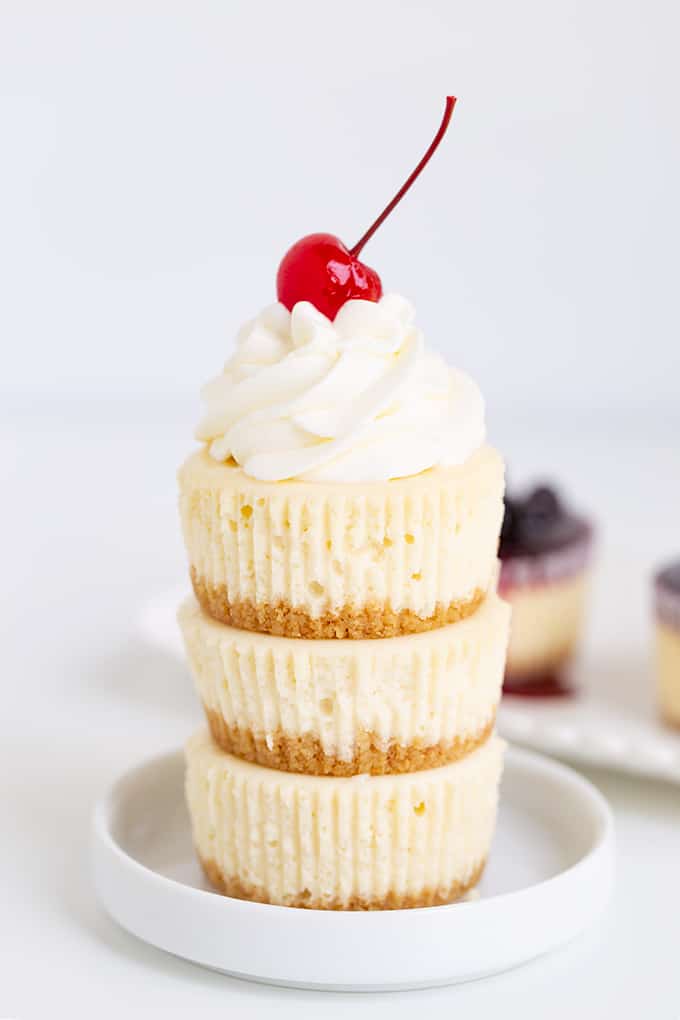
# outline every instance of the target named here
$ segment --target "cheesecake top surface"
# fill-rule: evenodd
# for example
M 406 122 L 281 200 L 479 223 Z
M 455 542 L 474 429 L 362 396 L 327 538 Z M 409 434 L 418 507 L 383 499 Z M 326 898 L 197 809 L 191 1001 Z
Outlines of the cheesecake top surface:
M 323 481 L 303 478 L 286 479 L 270 481 L 253 478 L 232 458 L 221 462 L 212 457 L 206 444 L 192 451 L 179 468 L 180 483 L 193 487 L 214 488 L 244 488 L 265 498 L 285 491 L 286 497 L 306 499 L 313 492 L 317 497 L 325 494 L 330 498 L 372 496 L 382 501 L 387 494 L 403 494 L 430 490 L 440 492 L 442 485 L 468 487 L 473 479 L 503 479 L 504 463 L 500 453 L 490 445 L 485 443 L 470 455 L 463 464 L 452 466 L 435 466 L 416 475 L 390 479 L 387 485 L 384 480 L 352 482 Z

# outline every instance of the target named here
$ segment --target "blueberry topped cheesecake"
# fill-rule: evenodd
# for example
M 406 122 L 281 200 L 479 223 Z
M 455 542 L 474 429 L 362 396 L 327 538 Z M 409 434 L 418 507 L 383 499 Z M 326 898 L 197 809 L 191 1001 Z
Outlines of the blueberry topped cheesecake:
M 506 692 L 538 695 L 564 693 L 568 690 L 566 671 L 577 646 L 581 632 L 593 538 L 592 525 L 583 515 L 573 512 L 554 489 L 540 484 L 523 495 L 506 495 L 500 546 L 501 566 L 499 592 L 512 608 L 512 621 L 504 688 Z
M 656 625 L 656 642 L 658 681 L 658 699 L 660 711 L 664 721 L 673 726 L 680 728 L 680 558 L 659 570 L 654 577 L 654 605 Z

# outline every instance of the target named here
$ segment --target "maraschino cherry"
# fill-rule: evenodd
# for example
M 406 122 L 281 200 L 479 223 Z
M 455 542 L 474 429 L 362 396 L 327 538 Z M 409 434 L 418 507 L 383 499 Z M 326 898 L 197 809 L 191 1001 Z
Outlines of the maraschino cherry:
M 326 233 L 316 233 L 305 236 L 291 247 L 280 263 L 277 274 L 277 299 L 290 310 L 298 301 L 307 301 L 332 320 L 345 302 L 351 299 L 360 299 L 377 302 L 382 296 L 382 284 L 376 271 L 361 262 L 358 257 L 366 244 L 410 188 L 427 164 L 439 145 L 448 127 L 456 101 L 456 97 L 448 96 L 442 121 L 433 141 L 414 170 L 394 197 L 356 244 L 350 249 L 336 236 Z

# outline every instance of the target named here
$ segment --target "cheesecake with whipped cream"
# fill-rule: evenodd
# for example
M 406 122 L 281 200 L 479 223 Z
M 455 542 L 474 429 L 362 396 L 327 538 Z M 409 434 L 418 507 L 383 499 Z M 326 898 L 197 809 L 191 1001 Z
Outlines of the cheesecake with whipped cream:
M 500 455 L 484 442 L 484 404 L 476 384 L 426 348 L 411 305 L 401 297 L 389 294 L 377 301 L 348 300 L 332 322 L 307 302 L 298 302 L 290 313 L 282 304 L 271 306 L 239 332 L 236 352 L 220 375 L 203 390 L 207 411 L 196 432 L 204 447 L 190 456 L 180 471 L 180 509 L 193 586 L 198 602 L 212 618 L 237 627 L 296 638 L 382 638 L 432 629 L 471 616 L 495 583 L 498 539 L 503 513 L 504 470 Z
M 309 774 L 342 776 L 410 772 L 455 762 L 482 745 L 493 731 L 502 684 L 511 610 L 492 592 L 473 615 L 458 623 L 416 634 L 402 635 L 389 640 L 292 639 L 243 630 L 214 621 L 192 598 L 185 602 L 178 613 L 189 662 L 214 740 L 225 751 L 268 767 Z

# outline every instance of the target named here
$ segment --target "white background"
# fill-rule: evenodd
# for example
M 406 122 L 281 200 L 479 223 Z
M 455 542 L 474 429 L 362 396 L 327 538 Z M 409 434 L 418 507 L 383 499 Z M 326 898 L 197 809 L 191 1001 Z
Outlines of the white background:
M 238 324 L 273 299 L 276 265 L 289 243 L 310 230 L 333 230 L 351 244 L 390 197 L 431 140 L 447 91 L 461 97 L 448 137 L 426 174 L 364 253 L 388 287 L 412 297 L 429 341 L 475 375 L 487 397 L 492 436 L 509 457 L 512 477 L 554 476 L 599 522 L 599 559 L 587 642 L 600 646 L 606 633 L 612 669 L 622 662 L 652 694 L 649 571 L 659 560 L 680 552 L 680 347 L 678 310 L 680 15 L 671 0 L 473 1 L 300 3 L 166 2 L 38 3 L 0 0 L 0 442 L 3 686 L 0 762 L 2 910 L 0 914 L 0 1017 L 226 1016 L 382 1016 L 521 1015 L 526 1018 L 679 1018 L 680 798 L 677 788 L 591 771 L 616 810 L 620 875 L 615 902 L 601 925 L 563 953 L 508 975 L 457 989 L 382 997 L 315 996 L 246 986 L 167 958 L 121 933 L 96 907 L 87 875 L 87 826 L 93 800 L 123 767 L 182 740 L 199 718 L 189 679 L 135 637 L 140 604 L 184 575 L 176 515 L 174 469 L 190 444 L 199 384 L 221 367 Z
M 0 335 L 7 344 L 0 387 L 21 394 L 159 398 L 194 396 L 198 384 L 222 365 L 237 326 L 273 298 L 276 266 L 289 244 L 307 232 L 326 229 L 354 242 L 418 160 L 439 122 L 444 94 L 454 92 L 460 100 L 444 149 L 363 255 L 381 273 L 385 287 L 412 298 L 429 340 L 477 377 L 494 412 L 523 415 L 527 406 L 665 414 L 678 407 L 680 358 L 677 288 L 680 191 L 678 7 L 669 0 L 513 0 L 345 0 L 340 4 L 301 2 L 45 2 L 4 0 L 0 8 L 0 281 Z

